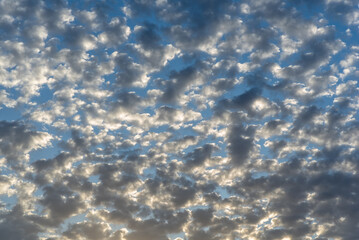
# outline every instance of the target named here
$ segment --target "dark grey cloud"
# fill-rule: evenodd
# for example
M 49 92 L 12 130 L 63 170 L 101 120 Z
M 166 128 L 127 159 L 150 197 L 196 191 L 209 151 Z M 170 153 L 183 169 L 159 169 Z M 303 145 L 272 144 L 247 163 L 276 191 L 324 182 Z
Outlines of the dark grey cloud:
M 176 233 L 181 232 L 183 226 L 187 220 L 189 215 L 187 211 L 174 213 L 160 210 L 154 211 L 156 219 L 150 219 L 142 221 L 134 221 L 129 224 L 135 231 L 128 234 L 126 236 L 127 239 L 135 240 L 144 238 L 151 239 L 169 239 L 166 235 L 168 233 Z
M 193 50 L 209 43 L 212 41 L 217 39 L 216 33 L 225 30 L 223 28 L 226 21 L 224 16 L 227 12 L 231 5 L 231 1 L 203 1 L 182 1 L 179 3 L 175 1 L 167 1 L 162 4 L 159 1 L 156 5 L 149 1 L 128 1 L 128 8 L 131 9 L 131 13 L 136 16 L 144 13 L 151 14 L 156 14 L 161 19 L 172 24 L 172 27 L 165 27 L 165 31 L 176 44 L 181 48 Z
M 192 168 L 198 166 L 199 166 L 205 163 L 205 161 L 210 160 L 212 154 L 215 150 L 219 150 L 218 147 L 215 146 L 211 144 L 207 144 L 202 147 L 198 148 L 197 148 L 192 152 L 188 153 L 184 158 L 187 160 L 186 163 L 186 167 L 188 168 Z
M 349 25 L 357 25 L 358 23 L 358 6 L 357 6 L 359 2 L 356 0 L 352 1 L 328 1 L 326 4 L 326 11 L 333 16 Z
M 56 226 L 62 223 L 63 221 L 79 212 L 85 206 L 81 198 L 77 193 L 72 191 L 67 187 L 62 184 L 56 183 L 52 186 L 46 186 L 43 188 L 44 192 L 44 197 L 38 201 L 44 207 L 46 212 L 49 214 L 49 218 L 45 220 L 47 224 Z
M 0 226 L 0 237 L 3 239 L 16 240 L 14 239 L 35 240 L 39 240 L 38 233 L 42 231 L 42 227 L 32 221 L 24 214 L 22 206 L 16 205 L 10 212 L 6 213 L 2 213 L 0 216 L 1 221 Z
M 262 90 L 260 88 L 254 87 L 243 93 L 231 99 L 224 99 L 220 101 L 216 107 L 217 111 L 222 111 L 226 109 L 234 110 L 241 110 L 247 112 L 250 117 L 256 117 L 261 118 L 265 117 L 269 115 L 276 115 L 279 111 L 279 107 L 277 104 L 262 96 L 261 95 Z
M 118 239 L 122 239 L 121 234 L 122 236 L 121 231 L 116 231 L 116 232 L 112 234 L 111 232 L 111 228 L 108 224 L 104 223 L 90 222 L 81 222 L 83 223 L 79 223 L 71 225 L 68 230 L 66 230 L 63 234 L 63 236 L 67 239 L 83 239 L 81 238 L 97 240 L 98 239 L 107 239 L 111 240 Z
M 116 82 L 120 85 L 125 86 L 129 86 L 133 85 L 137 83 L 141 84 L 141 82 L 145 81 L 144 78 L 146 78 L 146 73 L 142 66 L 134 62 L 133 59 L 126 54 L 118 54 L 115 59 L 115 62 L 119 70 L 116 77 Z
M 189 201 L 194 199 L 196 191 L 196 189 L 192 187 L 181 187 L 176 185 L 172 185 L 171 187 L 170 185 L 169 191 L 172 197 L 172 199 L 171 199 L 175 207 L 180 207 L 184 205 L 189 202 Z
M 255 149 L 255 145 L 253 137 L 255 132 L 255 127 L 245 127 L 240 124 L 236 124 L 231 127 L 228 131 L 228 146 L 227 148 L 231 157 L 231 162 L 236 166 L 240 166 L 251 160 L 250 159 L 251 152 Z
M 213 215 L 214 210 L 210 208 L 206 209 L 199 209 L 192 212 L 193 221 L 195 224 L 199 224 L 201 226 L 206 226 L 210 225 L 212 221 Z
M 7 162 L 11 165 L 15 167 L 21 167 L 22 163 L 27 160 L 26 156 L 31 150 L 40 148 L 49 145 L 52 138 L 51 135 L 45 132 L 34 131 L 30 128 L 24 124 L 20 122 L 14 122 L 0 121 L 0 153 L 4 156 Z
M 192 83 L 199 79 L 199 81 L 201 77 L 199 73 L 199 69 L 196 68 L 196 66 L 189 66 L 177 72 L 178 71 L 172 71 L 170 74 L 168 82 L 165 82 L 166 86 L 165 90 L 161 98 L 162 101 L 166 103 L 174 103 L 179 99 L 186 89 Z

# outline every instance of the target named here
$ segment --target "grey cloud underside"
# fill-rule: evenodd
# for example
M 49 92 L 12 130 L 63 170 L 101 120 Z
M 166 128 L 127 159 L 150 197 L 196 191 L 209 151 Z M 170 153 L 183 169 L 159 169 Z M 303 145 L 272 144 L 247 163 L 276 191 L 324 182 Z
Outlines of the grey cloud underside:
M 112 240 L 233 240 L 246 239 L 290 240 L 325 239 L 356 240 L 359 235 L 359 124 L 358 119 L 359 99 L 358 72 L 359 53 L 358 36 L 359 12 L 357 0 L 289 1 L 267 0 L 245 1 L 172 0 L 94 1 L 64 1 L 0 0 L 0 239 L 13 240 L 107 239 Z

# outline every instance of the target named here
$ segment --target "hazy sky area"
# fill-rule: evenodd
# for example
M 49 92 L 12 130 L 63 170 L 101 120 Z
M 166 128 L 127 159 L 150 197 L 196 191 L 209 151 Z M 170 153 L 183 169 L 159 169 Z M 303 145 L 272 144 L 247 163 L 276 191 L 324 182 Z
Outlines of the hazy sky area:
M 97 0 L 0 0 L 0 240 L 359 240 L 359 0 Z

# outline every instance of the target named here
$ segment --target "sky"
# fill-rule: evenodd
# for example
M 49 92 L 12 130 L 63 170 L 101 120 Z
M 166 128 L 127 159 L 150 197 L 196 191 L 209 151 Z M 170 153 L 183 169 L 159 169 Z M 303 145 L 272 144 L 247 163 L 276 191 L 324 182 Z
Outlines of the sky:
M 359 235 L 359 85 L 359 0 L 110 0 L 0 0 L 0 239 L 9 240 L 342 240 L 356 240 Z

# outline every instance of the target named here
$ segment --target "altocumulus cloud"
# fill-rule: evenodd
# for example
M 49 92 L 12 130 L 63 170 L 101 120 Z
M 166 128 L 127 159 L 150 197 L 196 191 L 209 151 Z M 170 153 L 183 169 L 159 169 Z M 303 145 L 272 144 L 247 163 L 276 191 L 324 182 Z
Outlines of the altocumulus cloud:
M 215 240 L 293 240 L 326 239 L 355 240 L 359 238 L 359 114 L 359 64 L 359 0 L 301 0 L 122 0 L 79 1 L 61 0 L 0 0 L 0 239 L 9 240 Z

